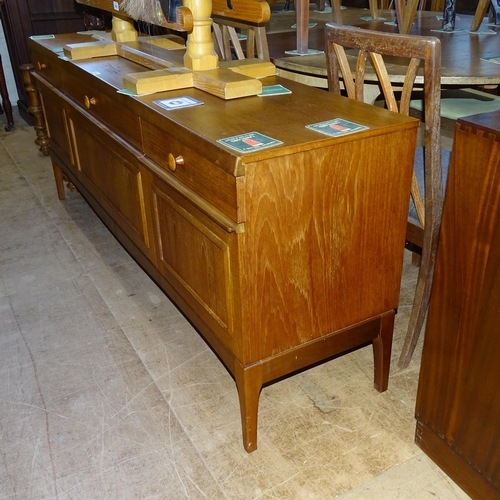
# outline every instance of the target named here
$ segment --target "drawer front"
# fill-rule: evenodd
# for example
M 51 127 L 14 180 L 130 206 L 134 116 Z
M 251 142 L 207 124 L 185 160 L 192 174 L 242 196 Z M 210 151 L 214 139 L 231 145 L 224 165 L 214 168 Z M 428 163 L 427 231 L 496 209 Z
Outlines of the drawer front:
M 32 61 L 35 71 L 53 85 L 62 91 L 64 90 L 63 77 L 63 73 L 60 68 L 61 62 L 59 59 L 59 54 L 55 52 L 52 52 L 31 42 L 30 47 L 32 55 Z
M 234 336 L 235 324 L 239 325 L 237 309 L 234 304 L 238 302 L 238 243 L 241 233 L 226 231 L 208 217 L 193 204 L 156 176 L 152 185 L 153 229 L 155 237 L 158 270 L 225 345 L 234 351 Z
M 172 174 L 180 182 L 196 193 L 235 222 L 243 222 L 245 217 L 245 211 L 238 193 L 242 188 L 244 179 L 235 177 L 193 151 L 189 146 L 182 143 L 143 120 L 142 124 L 144 153 L 164 170 Z
M 136 149 L 142 149 L 140 122 L 139 118 L 130 110 L 111 98 L 94 86 L 90 85 L 70 74 L 66 74 L 65 90 L 66 94 L 73 100 L 75 104 L 83 108 L 98 120 L 105 124 L 116 133 L 132 144 Z

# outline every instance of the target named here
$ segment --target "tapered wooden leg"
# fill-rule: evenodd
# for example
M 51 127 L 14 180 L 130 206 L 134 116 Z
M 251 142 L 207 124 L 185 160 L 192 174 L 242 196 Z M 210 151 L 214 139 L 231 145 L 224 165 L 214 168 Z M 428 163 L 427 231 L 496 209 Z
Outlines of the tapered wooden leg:
M 45 122 L 43 111 L 39 94 L 36 88 L 33 86 L 30 73 L 33 69 L 33 64 L 25 64 L 20 67 L 29 103 L 28 111 L 34 118 L 34 126 L 37 137 L 35 142 L 39 147 L 40 151 L 47 157 L 50 153 L 50 144 Z
M 270 61 L 270 57 L 267 38 L 266 34 L 266 30 L 265 26 L 258 26 L 252 30 L 255 34 L 255 41 L 257 54 L 257 58 L 264 61 Z
M 257 434 L 258 406 L 259 398 L 263 383 L 262 368 L 260 364 L 244 369 L 243 366 L 236 362 L 235 376 L 239 399 L 242 426 L 243 442 L 246 451 L 249 453 L 257 449 Z
M 408 0 L 404 12 L 403 18 L 399 26 L 399 30 L 401 34 L 409 34 L 411 27 L 415 17 L 418 6 L 418 0 Z M 398 21 L 399 23 L 399 18 Z
M 53 168 L 55 181 L 59 200 L 64 200 L 66 197 L 65 189 L 64 184 L 64 175 L 62 170 L 59 166 L 54 163 L 53 164 Z
M 378 337 L 373 340 L 374 366 L 374 386 L 379 392 L 383 392 L 387 390 L 389 377 L 393 335 L 394 327 L 395 312 L 391 310 L 391 312 L 384 314 L 381 318 L 380 332 Z
M 470 31 L 477 31 L 480 27 L 490 5 L 490 0 L 479 0 L 474 17 L 472 21 Z
M 371 14 L 372 19 L 376 20 L 379 16 L 378 7 L 378 0 L 369 0 L 370 16 Z

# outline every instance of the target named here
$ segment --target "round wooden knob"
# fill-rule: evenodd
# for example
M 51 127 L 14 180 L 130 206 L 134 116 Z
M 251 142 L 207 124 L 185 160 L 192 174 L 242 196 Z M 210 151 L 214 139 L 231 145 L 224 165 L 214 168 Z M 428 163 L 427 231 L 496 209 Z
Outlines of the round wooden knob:
M 90 109 L 91 106 L 96 104 L 96 101 L 94 97 L 89 98 L 87 95 L 85 95 L 84 100 L 85 107 L 88 109 Z
M 47 65 L 45 63 L 37 62 L 37 67 L 38 71 L 42 71 L 47 68 Z
M 168 153 L 168 166 L 171 171 L 174 172 L 176 171 L 178 165 L 183 165 L 184 161 L 183 157 L 179 155 L 180 156 L 175 157 L 172 153 Z

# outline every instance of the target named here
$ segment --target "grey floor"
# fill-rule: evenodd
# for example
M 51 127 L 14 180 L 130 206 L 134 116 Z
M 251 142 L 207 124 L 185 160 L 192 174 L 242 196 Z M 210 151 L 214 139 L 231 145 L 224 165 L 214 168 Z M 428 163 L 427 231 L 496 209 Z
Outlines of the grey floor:
M 34 131 L 17 120 L 16 128 L 9 134 L 0 129 L 0 499 L 321 499 L 465 499 L 469 498 L 414 445 L 414 413 L 421 345 L 408 369 L 396 368 L 411 304 L 416 272 L 407 255 L 393 350 L 393 363 L 389 390 L 381 395 L 372 388 L 372 349 L 367 347 L 265 388 L 260 399 L 258 450 L 248 455 L 242 447 L 237 393 L 232 378 L 191 326 L 113 238 L 77 193 L 69 193 L 66 202 L 57 200 L 50 159 L 43 157 L 34 143 Z

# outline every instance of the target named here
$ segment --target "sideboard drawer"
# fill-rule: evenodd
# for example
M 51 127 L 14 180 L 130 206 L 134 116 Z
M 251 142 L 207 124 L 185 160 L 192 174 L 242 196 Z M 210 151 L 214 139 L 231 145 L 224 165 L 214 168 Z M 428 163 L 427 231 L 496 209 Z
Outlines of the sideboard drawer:
M 178 141 L 146 121 L 142 121 L 143 139 L 143 152 L 163 169 L 175 176 L 177 180 L 192 190 L 234 221 L 238 223 L 244 221 L 244 206 L 238 206 L 238 191 L 243 186 L 244 178 L 235 177 L 193 151 L 190 147 Z
M 59 53 L 48 51 L 35 44 L 31 44 L 30 47 L 32 54 L 32 60 L 35 71 L 42 76 L 46 80 L 60 90 L 64 92 L 63 76 L 63 72 L 60 71 Z
M 140 120 L 132 111 L 106 95 L 106 93 L 99 89 L 98 85 L 91 85 L 82 80 L 77 78 L 72 74 L 68 74 L 66 86 L 67 88 L 66 93 L 76 104 L 90 113 L 94 117 L 108 126 L 138 149 L 142 149 L 141 133 L 140 128 Z M 117 93 L 114 89 L 112 93 Z

